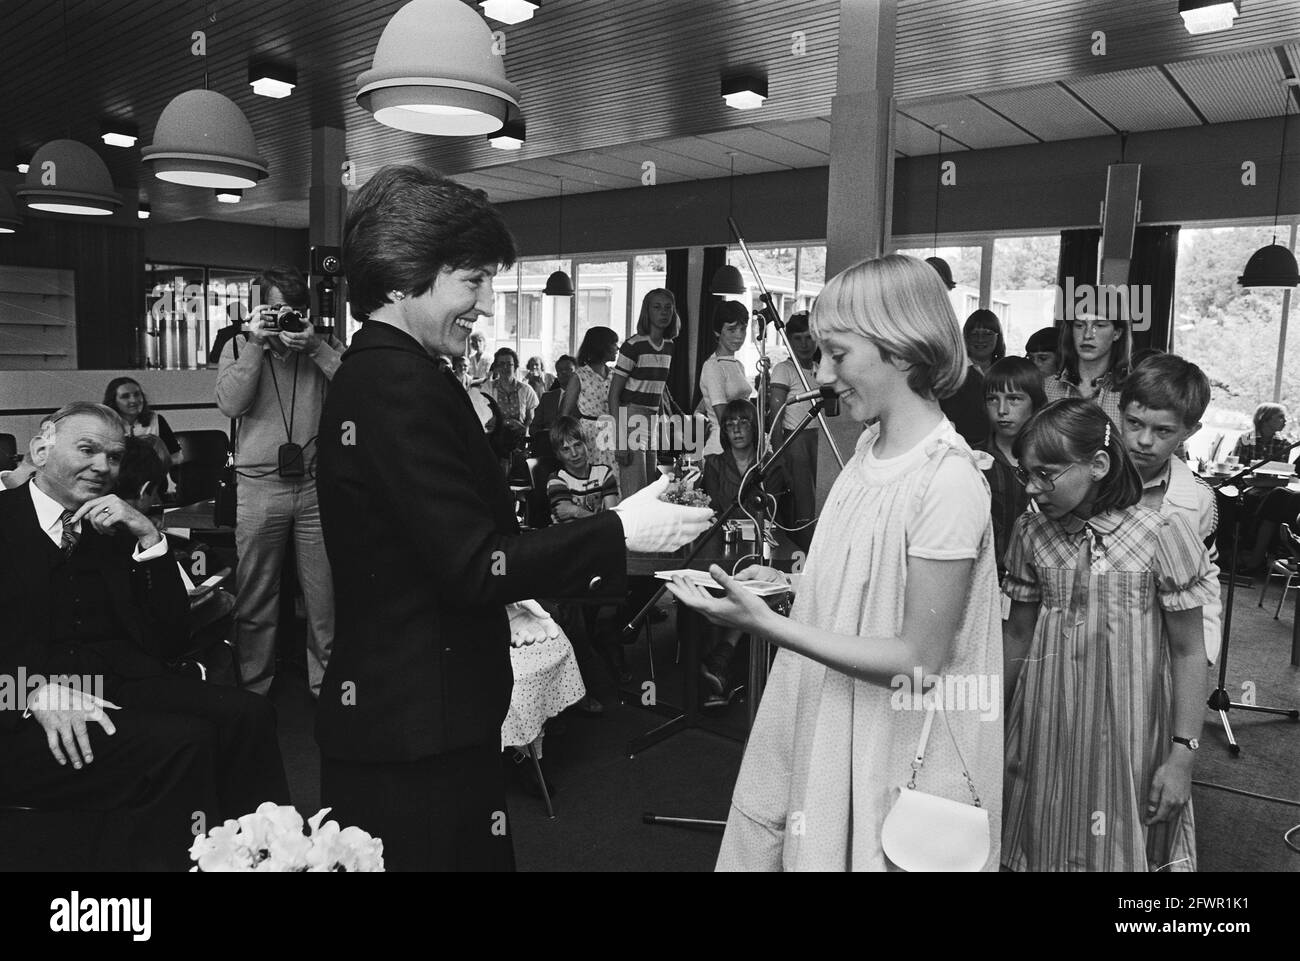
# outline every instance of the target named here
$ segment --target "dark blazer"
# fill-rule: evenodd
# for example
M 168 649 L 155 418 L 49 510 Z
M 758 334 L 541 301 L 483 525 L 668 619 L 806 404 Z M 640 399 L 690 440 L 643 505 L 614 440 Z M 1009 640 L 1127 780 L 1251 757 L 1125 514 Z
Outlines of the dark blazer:
M 512 688 L 506 602 L 529 598 L 620 594 L 626 591 L 626 560 L 621 520 L 611 512 L 576 523 L 519 534 L 513 497 L 466 392 L 451 373 L 438 370 L 431 356 L 410 335 L 377 321 L 367 321 L 355 337 L 330 385 L 319 429 L 317 485 L 324 533 L 335 585 L 335 640 L 319 699 L 316 734 L 324 756 L 345 760 L 385 762 L 408 761 L 475 745 L 498 743 Z
M 137 543 L 131 536 L 105 537 L 84 523 L 77 553 L 93 556 L 105 579 L 115 607 L 115 613 L 127 636 L 96 647 L 115 675 L 126 678 L 150 677 L 163 673 L 162 660 L 181 655 L 187 646 L 189 602 L 174 559 L 169 555 L 139 564 L 132 559 Z M 62 600 L 53 595 L 47 554 L 56 548 L 40 527 L 27 485 L 0 492 L 0 657 L 0 673 L 15 678 L 21 666 L 28 676 L 47 673 L 54 655 L 52 610 Z M 15 727 L 22 711 L 0 710 L 0 732 Z

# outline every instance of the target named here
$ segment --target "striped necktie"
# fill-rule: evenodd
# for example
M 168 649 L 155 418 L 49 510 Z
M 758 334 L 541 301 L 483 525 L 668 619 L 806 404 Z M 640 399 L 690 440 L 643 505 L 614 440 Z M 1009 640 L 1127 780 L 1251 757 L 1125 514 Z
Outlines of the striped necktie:
M 69 557 L 75 549 L 81 536 L 74 528 L 72 521 L 74 512 L 70 510 L 64 510 L 59 517 L 62 526 L 61 549 L 65 558 Z

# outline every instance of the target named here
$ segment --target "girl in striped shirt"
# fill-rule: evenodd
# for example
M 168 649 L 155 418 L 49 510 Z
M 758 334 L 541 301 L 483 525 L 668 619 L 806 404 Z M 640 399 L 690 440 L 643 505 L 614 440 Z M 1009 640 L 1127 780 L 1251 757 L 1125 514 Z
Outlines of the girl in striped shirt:
M 1004 587 L 1013 604 L 1004 628 L 1004 661 L 1010 702 L 1006 722 L 1002 865 L 1015 871 L 1192 871 L 1196 864 L 1190 785 L 1205 696 L 1202 607 L 1217 589 L 1203 545 L 1182 516 L 1165 516 L 1140 505 L 1141 479 L 1125 452 L 1121 433 L 1097 405 L 1079 398 L 1051 403 L 1032 418 L 1016 439 L 1017 475 L 1041 511 L 1020 515 L 1010 538 Z
M 610 381 L 609 396 L 609 412 L 616 420 L 620 493 L 625 499 L 645 487 L 654 474 L 656 418 L 659 412 L 673 354 L 674 340 L 681 328 L 673 294 L 665 289 L 654 289 L 644 296 L 635 336 L 622 343 Z

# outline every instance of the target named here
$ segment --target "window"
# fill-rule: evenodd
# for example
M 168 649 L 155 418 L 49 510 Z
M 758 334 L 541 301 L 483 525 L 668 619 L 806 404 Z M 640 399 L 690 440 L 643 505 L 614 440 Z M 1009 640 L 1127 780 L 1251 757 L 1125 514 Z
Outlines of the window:
M 1057 235 L 994 239 L 993 245 L 992 289 L 990 309 L 997 313 L 1002 323 L 1008 354 L 1023 356 L 1026 343 L 1035 330 L 1054 325 L 1057 273 L 1061 238 Z
M 1283 290 L 1272 288 L 1243 288 L 1235 282 L 1252 253 L 1273 240 L 1272 227 L 1213 227 L 1204 229 L 1182 229 L 1179 234 L 1178 275 L 1172 318 L 1173 350 L 1204 369 L 1212 384 L 1212 402 L 1202 421 L 1205 429 L 1188 443 L 1194 455 L 1207 457 L 1220 439 L 1228 446 L 1239 432 L 1251 429 L 1254 408 L 1261 402 L 1281 400 L 1293 418 L 1300 409 L 1300 349 L 1294 345 L 1287 358 L 1280 340 Z M 1278 380 L 1278 360 L 1284 360 L 1282 378 Z M 1285 227 L 1280 242 L 1287 243 Z M 1294 425 L 1286 431 L 1295 435 Z
M 572 276 L 573 264 L 568 260 L 531 259 L 520 261 L 512 270 L 500 272 L 494 280 L 495 305 L 493 318 L 480 320 L 475 329 L 481 331 L 489 341 L 485 351 L 490 354 L 499 347 L 508 346 L 515 350 L 523 363 L 530 356 L 543 356 L 547 370 L 553 370 L 554 359 L 569 350 L 572 305 L 571 298 L 546 296 L 543 291 L 549 277 L 555 270 L 564 270 Z

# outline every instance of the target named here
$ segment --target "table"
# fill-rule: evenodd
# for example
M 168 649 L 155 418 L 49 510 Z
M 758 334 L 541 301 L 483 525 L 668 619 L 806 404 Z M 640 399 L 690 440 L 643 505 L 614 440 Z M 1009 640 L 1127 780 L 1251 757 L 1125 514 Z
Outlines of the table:
M 213 517 L 215 504 L 214 500 L 208 500 L 170 509 L 164 511 L 164 529 L 183 531 L 192 531 L 197 530 L 206 531 L 233 532 L 234 528 L 214 523 Z
M 683 707 L 674 707 L 657 699 L 650 709 L 671 717 L 667 722 L 631 740 L 627 752 L 631 757 L 683 730 L 701 729 L 738 741 L 744 739 L 700 712 L 699 669 L 701 642 L 708 623 L 704 616 L 683 604 L 677 606 L 678 636 L 682 646 L 684 675 L 683 684 Z M 725 545 L 721 530 L 714 530 L 683 549 L 669 554 L 628 553 L 628 575 L 652 575 L 658 571 L 684 568 L 686 556 L 703 542 L 706 546 L 689 566 L 694 569 L 705 570 L 715 563 L 730 572 L 738 561 L 754 551 L 753 541 L 742 541 L 737 545 Z M 802 562 L 803 552 L 784 532 L 776 531 L 777 545 L 773 548 L 770 566 L 787 572 Z M 748 697 L 755 698 L 755 692 L 749 690 Z M 751 637 L 751 644 L 758 643 Z

